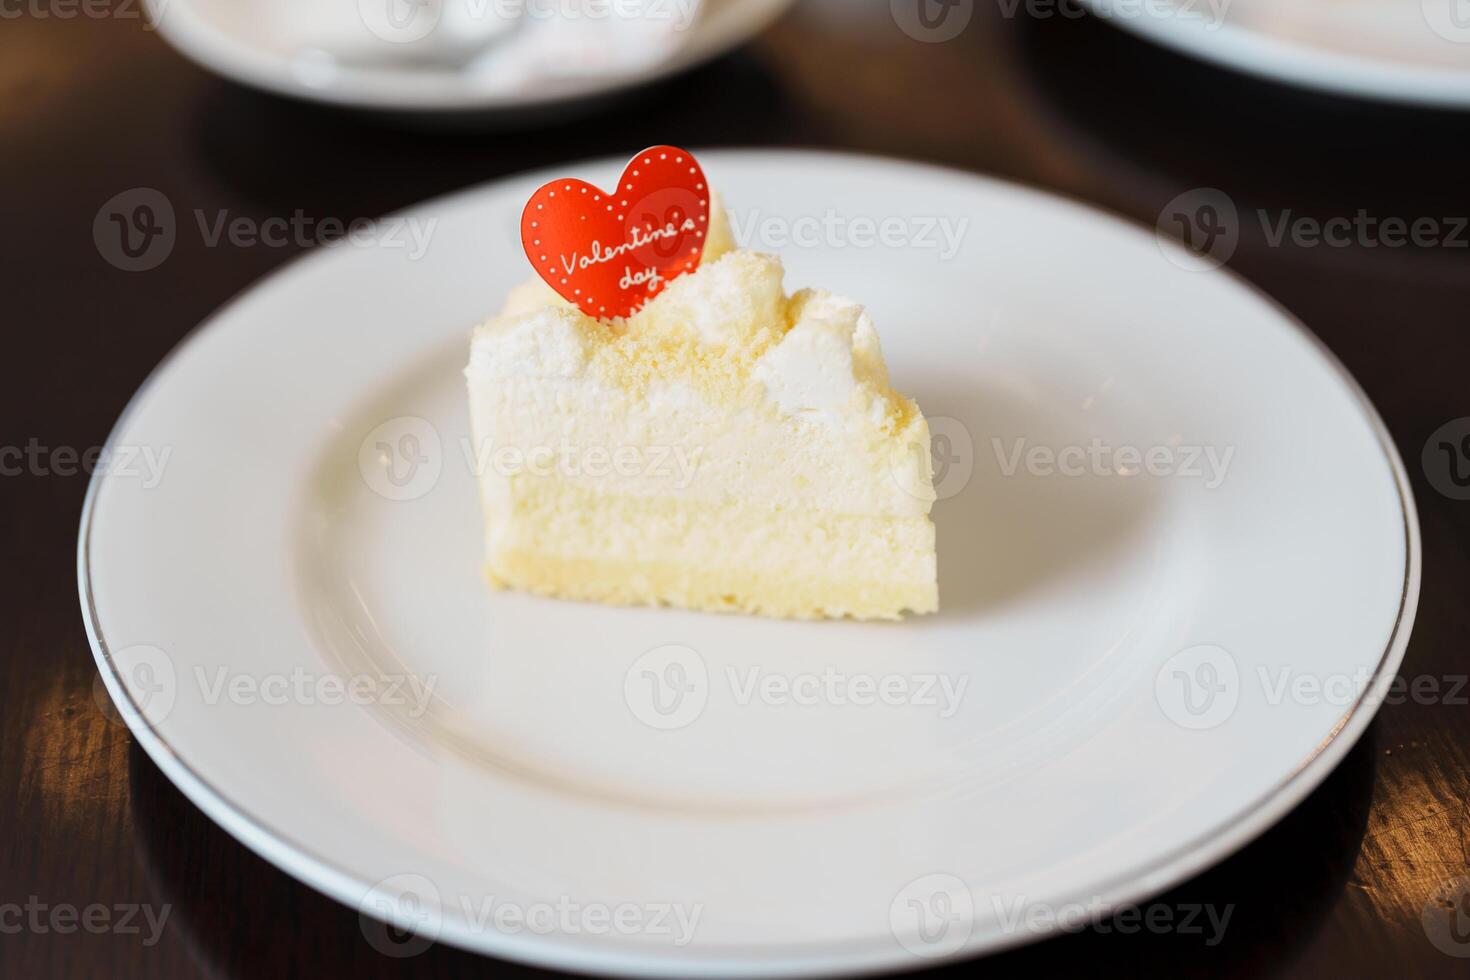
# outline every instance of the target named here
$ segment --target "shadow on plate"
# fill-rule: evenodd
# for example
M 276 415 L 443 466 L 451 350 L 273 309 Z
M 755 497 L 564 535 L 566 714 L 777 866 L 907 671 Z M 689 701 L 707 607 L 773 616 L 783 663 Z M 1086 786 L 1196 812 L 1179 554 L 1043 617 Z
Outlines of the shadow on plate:
M 932 513 L 937 530 L 941 615 L 974 613 L 998 608 L 1049 587 L 1067 576 L 1085 574 L 1105 565 L 1126 547 L 1161 504 L 1158 481 L 1088 473 L 1077 476 L 1029 474 L 1021 452 L 1034 447 L 1086 447 L 1096 433 L 1049 407 L 1007 393 L 997 386 L 954 378 L 923 384 L 922 405 L 934 438 L 936 490 L 941 496 Z

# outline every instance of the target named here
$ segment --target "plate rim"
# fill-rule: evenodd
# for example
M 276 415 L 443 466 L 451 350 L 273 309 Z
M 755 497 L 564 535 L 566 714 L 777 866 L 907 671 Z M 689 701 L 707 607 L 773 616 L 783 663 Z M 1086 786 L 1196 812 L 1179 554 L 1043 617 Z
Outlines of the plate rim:
M 1276 300 L 1236 271 L 1223 265 L 1205 274 L 1222 274 L 1274 311 L 1284 327 L 1302 337 L 1341 382 L 1369 427 L 1393 477 L 1404 531 L 1405 559 L 1397 616 L 1367 685 L 1319 743 L 1287 775 L 1239 811 L 1207 831 L 1138 868 L 1073 890 L 1078 894 L 1107 896 L 1106 907 L 1140 903 L 1228 858 L 1272 827 L 1324 781 L 1370 725 L 1403 659 L 1417 613 L 1422 575 L 1422 544 L 1416 504 L 1404 464 L 1385 423 L 1353 375 L 1314 332 Z M 456 921 L 446 916 L 433 940 L 477 953 L 555 969 L 611 976 L 822 976 L 867 974 L 971 960 L 1060 933 L 1059 923 L 970 942 L 946 956 L 917 960 L 896 943 L 891 950 L 817 948 L 757 955 L 735 960 L 714 953 L 686 958 L 613 945 L 586 945 L 551 936 L 503 935 L 493 930 L 455 930 Z M 90 476 L 80 518 L 77 549 L 78 592 L 85 630 L 101 679 L 132 733 L 152 761 L 191 802 L 240 843 L 300 883 L 368 916 L 363 900 L 373 886 L 252 815 L 192 769 L 153 726 L 121 680 L 104 633 L 91 584 L 90 543 L 96 500 L 107 474 L 99 469 Z M 977 182 L 1010 194 L 1078 209 L 1146 234 L 1155 232 L 1133 218 L 1061 193 L 955 167 L 855 151 L 746 147 L 695 150 L 707 158 L 790 158 L 903 169 Z M 140 383 L 109 432 L 104 447 L 110 449 L 167 368 L 244 298 L 330 253 L 309 248 L 232 295 L 184 334 Z M 566 171 L 620 166 L 623 158 L 606 156 L 507 174 L 411 205 L 400 213 L 447 206 L 502 184 Z
M 1470 109 L 1470 71 L 1418 67 L 1411 64 L 1336 52 L 1274 37 L 1227 23 L 1214 30 L 1194 29 L 1181 18 L 1140 18 L 1109 16 L 1110 0 L 1081 0 L 1093 18 L 1115 26 L 1129 34 L 1179 54 L 1247 76 L 1317 92 L 1381 102 L 1447 109 Z

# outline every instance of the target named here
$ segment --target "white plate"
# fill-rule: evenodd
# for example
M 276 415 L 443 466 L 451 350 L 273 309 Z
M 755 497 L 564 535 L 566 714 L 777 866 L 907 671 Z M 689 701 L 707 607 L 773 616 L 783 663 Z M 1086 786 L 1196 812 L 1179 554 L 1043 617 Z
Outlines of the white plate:
M 179 347 L 137 395 L 110 438 L 117 456 L 92 486 L 80 540 L 80 587 L 99 666 L 153 760 L 191 799 L 240 840 L 301 880 L 375 915 L 422 913 L 426 932 L 467 948 L 556 967 L 635 975 L 818 973 L 885 968 L 998 948 L 1048 931 L 1047 913 L 1142 898 L 1199 871 L 1262 832 L 1318 783 L 1365 729 L 1403 654 L 1419 590 L 1418 529 L 1401 465 L 1370 405 L 1334 360 L 1278 307 L 1223 271 L 1191 272 L 1185 252 L 1098 211 L 1002 183 L 919 165 L 836 155 L 716 151 L 702 157 L 745 230 L 769 247 L 785 228 L 809 246 L 785 248 L 789 284 L 819 284 L 866 300 L 879 326 L 896 385 L 917 397 L 940 436 L 940 614 L 899 624 L 809 623 L 569 603 L 486 591 L 478 578 L 481 538 L 460 372 L 469 330 L 528 269 L 515 244 L 519 210 L 533 188 L 556 174 L 612 179 L 623 161 L 565 166 L 438 200 L 407 213 L 434 234 L 418 260 L 401 247 L 340 248 L 307 256 L 239 298 Z M 1127 458 L 1006 469 L 1019 438 L 1031 447 L 1176 448 L 1171 464 L 1129 476 Z M 379 687 L 335 706 L 305 682 L 402 672 L 436 683 L 425 711 Z M 572 905 L 583 911 L 550 929 L 498 930 L 475 922 L 485 895 L 516 910 Z M 597 934 L 596 909 L 622 905 L 647 916 L 638 935 Z M 653 928 L 658 906 L 700 913 L 692 943 Z M 751 677 L 796 679 L 802 703 L 741 694 Z M 1190 446 L 1234 452 L 1221 480 L 1191 475 Z M 685 700 L 648 701 L 672 662 L 684 668 Z M 965 225 L 958 254 L 944 259 L 938 230 Z M 170 453 L 161 479 L 148 478 L 141 449 Z M 859 704 L 868 682 L 898 703 Z M 397 484 L 378 465 L 381 443 L 396 468 Z
M 1083 0 L 1087 7 L 1103 19 L 1188 55 L 1261 76 L 1321 90 L 1369 98 L 1454 107 L 1470 107 L 1470 0 L 1163 0 L 1159 3 L 1130 0 Z
M 666 58 L 615 72 L 507 77 L 486 61 L 489 71 L 452 71 L 412 62 L 417 29 L 410 20 L 399 34 L 392 22 L 376 23 L 398 6 L 397 16 L 414 9 L 411 0 L 332 0 L 303 7 L 298 0 L 145 0 L 158 31 L 176 48 L 201 65 L 225 77 L 283 95 L 364 109 L 422 112 L 472 113 L 483 119 L 563 110 L 677 73 L 719 56 L 762 31 L 792 0 L 702 0 L 691 27 L 676 32 L 677 48 Z M 664 0 L 667 5 L 649 8 L 683 26 L 684 0 Z M 481 0 L 470 12 L 517 9 L 522 0 Z M 536 10 L 556 11 L 577 0 L 530 0 Z M 382 58 L 378 65 L 364 57 L 374 51 Z M 331 39 L 325 47 L 317 38 Z

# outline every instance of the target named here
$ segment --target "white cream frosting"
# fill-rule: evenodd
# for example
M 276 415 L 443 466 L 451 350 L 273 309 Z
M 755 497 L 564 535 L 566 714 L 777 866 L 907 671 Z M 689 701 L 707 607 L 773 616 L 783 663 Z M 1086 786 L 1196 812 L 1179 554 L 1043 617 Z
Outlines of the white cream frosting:
M 608 476 L 596 481 L 607 491 L 642 496 L 674 495 L 711 501 L 755 499 L 775 508 L 816 508 L 837 513 L 915 516 L 927 513 L 933 500 L 927 454 L 928 427 L 912 405 L 890 390 L 874 325 L 858 303 L 817 289 L 785 297 L 780 260 L 756 252 L 708 250 L 704 265 L 670 285 L 626 322 L 597 323 L 558 297 L 539 281 L 513 290 L 504 313 L 477 329 L 468 370 L 476 442 L 558 445 L 676 449 L 699 461 L 698 471 L 678 486 L 646 473 Z M 700 373 L 726 358 L 735 373 L 716 384 Z M 486 495 L 497 493 L 494 476 L 486 480 Z

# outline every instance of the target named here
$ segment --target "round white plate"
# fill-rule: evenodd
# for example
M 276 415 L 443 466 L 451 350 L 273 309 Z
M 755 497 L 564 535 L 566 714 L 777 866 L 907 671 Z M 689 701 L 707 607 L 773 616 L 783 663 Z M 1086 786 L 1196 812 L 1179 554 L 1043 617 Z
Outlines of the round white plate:
M 1114 24 L 1189 55 L 1249 73 L 1312 88 L 1367 98 L 1455 107 L 1470 107 L 1470 0 L 1148 0 L 1082 0 L 1094 14 Z
M 716 151 L 702 157 L 746 245 L 783 251 L 789 285 L 819 284 L 869 303 L 897 386 L 919 399 L 936 433 L 941 613 L 896 624 L 811 623 L 581 604 L 486 591 L 478 575 L 481 535 L 461 375 L 470 327 L 528 273 L 516 236 L 522 202 L 552 175 L 614 180 L 623 160 L 571 165 L 477 189 L 407 211 L 400 229 L 430 229 L 428 248 L 339 246 L 304 258 L 237 299 L 177 349 L 123 414 L 84 514 L 78 562 L 83 603 L 101 672 L 152 759 L 191 799 L 240 840 L 301 880 L 371 915 L 415 919 L 429 937 L 505 957 L 591 972 L 670 975 L 823 973 L 899 967 L 1011 945 L 1187 878 L 1253 838 L 1309 792 L 1362 734 L 1402 657 L 1418 594 L 1418 529 L 1401 465 L 1364 395 L 1306 331 L 1253 289 L 1144 231 L 1091 209 L 1003 183 L 919 165 L 839 155 Z
M 532 72 L 510 71 L 491 54 L 471 70 L 454 70 L 427 62 L 431 46 L 450 23 L 412 12 L 438 10 L 413 0 L 331 0 L 304 5 L 297 0 L 143 0 L 160 34 L 186 56 L 220 75 L 278 94 L 358 108 L 410 112 L 472 113 L 483 119 L 563 110 L 677 73 L 714 58 L 758 34 L 788 6 L 792 0 L 698 0 L 697 16 L 691 16 L 694 0 L 648 0 L 648 22 L 672 24 L 668 56 L 615 62 L 604 71 L 592 72 L 582 57 L 561 59 L 579 66 Z M 525 8 L 546 12 L 521 22 L 536 27 L 550 23 L 549 16 L 565 9 L 570 31 L 587 32 L 607 18 L 574 15 L 584 0 L 446 0 L 465 3 L 469 19 Z M 619 1 L 585 5 L 592 11 L 633 9 Z M 525 34 L 506 34 L 502 54 Z

